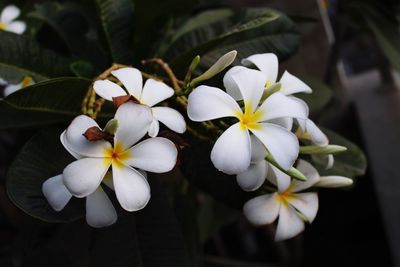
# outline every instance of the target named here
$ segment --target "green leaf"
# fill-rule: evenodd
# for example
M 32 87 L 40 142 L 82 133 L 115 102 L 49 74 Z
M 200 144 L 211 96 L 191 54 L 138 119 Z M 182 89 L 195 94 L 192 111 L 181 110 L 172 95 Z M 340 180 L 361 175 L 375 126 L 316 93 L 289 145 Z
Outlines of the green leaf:
M 320 112 L 329 102 L 332 98 L 332 89 L 325 84 L 321 81 L 315 78 L 307 77 L 299 77 L 302 81 L 308 85 L 313 91 L 311 94 L 307 94 L 303 93 L 296 94 L 296 98 L 297 97 L 303 100 L 308 104 L 311 115 Z
M 78 199 L 74 199 L 69 203 L 65 209 L 60 212 L 55 212 L 48 203 L 41 190 L 43 182 L 49 178 L 62 173 L 63 169 L 75 159 L 64 149 L 60 142 L 59 137 L 62 131 L 58 130 L 49 130 L 51 131 L 42 132 L 36 135 L 30 140 L 25 145 L 12 164 L 7 174 L 7 190 L 10 198 L 14 204 L 28 214 L 36 218 L 50 222 L 67 222 L 75 220 L 83 215 L 83 208 L 84 202 Z
M 345 176 L 351 178 L 364 175 L 366 171 L 367 165 L 367 160 L 365 155 L 361 149 L 356 145 L 352 142 L 336 133 L 327 129 L 322 128 L 323 132 L 327 135 L 331 144 L 347 147 L 347 150 L 341 153 L 334 155 L 334 164 L 332 168 L 327 170 L 325 168 L 326 162 L 319 157 L 313 156 L 312 158 L 315 163 L 317 168 L 320 172 L 321 175 L 340 175 Z
M 82 59 L 88 60 L 98 66 L 103 66 L 107 64 L 106 59 L 107 59 L 99 45 L 100 42 L 95 38 L 94 29 L 90 28 L 90 22 L 87 13 L 88 8 L 71 2 L 62 3 L 52 2 L 45 2 L 40 4 L 35 4 L 35 10 L 29 13 L 29 16 L 49 25 L 63 42 L 66 46 L 71 54 Z
M 233 16 L 226 13 L 226 17 L 222 19 L 206 25 L 199 23 L 196 17 L 194 22 L 188 21 L 187 25 L 192 23 L 200 25 L 199 27 L 183 25 L 182 27 L 189 28 L 194 30 L 182 35 L 174 42 L 170 46 L 163 56 L 170 60 L 172 65 L 176 67 L 180 67 L 189 64 L 190 60 L 197 55 L 202 55 L 202 60 L 201 65 L 205 68 L 212 65 L 220 56 L 232 50 L 238 50 L 238 59 L 240 59 L 263 51 L 276 53 L 282 60 L 295 52 L 299 43 L 299 35 L 293 23 L 288 17 L 283 14 L 273 10 L 265 8 L 250 8 L 242 11 L 233 13 Z M 220 9 L 214 12 L 221 12 Z
M 104 34 L 105 35 L 112 58 L 115 63 L 128 64 L 132 64 L 134 53 L 133 45 L 134 21 L 134 8 L 131 0 L 121 0 L 117 1 L 111 0 L 96 0 L 100 18 Z
M 72 63 L 71 62 L 70 67 L 71 71 L 78 77 L 88 78 L 92 78 L 94 75 L 94 70 L 93 66 L 89 63 L 85 61 L 76 61 Z
M 13 109 L 16 110 L 16 114 L 20 114 L 32 112 L 32 116 L 28 115 L 25 119 L 22 115 L 19 118 L 18 124 L 23 125 L 44 124 L 48 121 L 69 121 L 74 117 L 81 114 L 81 104 L 92 81 L 87 79 L 79 78 L 58 78 L 38 83 L 20 90 L 10 95 L 1 101 L 4 103 L 0 105 L 0 114 L 4 109 L 7 115 L 13 116 Z M 99 116 L 101 118 L 111 118 L 113 113 L 102 112 Z M 11 125 L 3 122 L 0 128 L 9 128 L 15 126 L 15 122 L 11 121 Z M 42 119 L 41 114 L 46 114 Z M 36 121 L 32 121 L 32 118 L 36 118 Z
M 163 46 L 170 43 L 167 36 L 172 22 L 176 20 L 177 17 L 188 14 L 194 9 L 199 0 L 145 0 L 147 1 L 139 0 L 133 0 L 135 7 L 135 14 L 134 21 L 135 25 L 134 44 L 135 58 L 137 62 L 142 59 L 153 57 L 160 48 L 159 45 Z M 164 42 L 160 43 L 162 39 Z
M 210 238 L 216 234 L 220 229 L 222 227 L 237 220 L 241 213 L 238 210 L 230 208 L 223 204 L 215 200 L 209 196 L 203 196 L 201 204 L 197 219 L 198 219 L 200 238 L 201 243 L 203 244 Z
M 0 77 L 10 82 L 15 83 L 19 82 L 23 76 L 28 75 L 32 76 L 36 82 L 54 77 L 67 76 L 71 74 L 69 67 L 70 61 L 65 58 L 60 56 L 49 50 L 43 49 L 33 40 L 26 36 L 22 35 L 18 35 L 2 31 L 0 31 Z

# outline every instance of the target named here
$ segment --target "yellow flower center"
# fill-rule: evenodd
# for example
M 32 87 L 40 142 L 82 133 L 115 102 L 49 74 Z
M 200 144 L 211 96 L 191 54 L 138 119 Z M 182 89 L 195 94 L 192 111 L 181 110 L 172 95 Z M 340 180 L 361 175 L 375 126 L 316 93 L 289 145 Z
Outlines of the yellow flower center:
M 7 24 L 0 22 L 0 30 L 6 30 L 7 28 Z
M 259 123 L 257 122 L 261 119 L 262 115 L 261 111 L 252 112 L 252 107 L 250 103 L 245 103 L 245 112 L 238 112 L 236 115 L 240 122 L 240 126 L 242 130 L 249 129 L 259 129 L 260 127 Z
M 122 166 L 124 161 L 131 157 L 130 153 L 123 149 L 122 145 L 120 143 L 116 143 L 113 148 L 108 148 L 104 150 L 104 164 L 109 165 L 113 163 L 118 167 Z
M 30 76 L 25 76 L 21 83 L 22 88 L 26 87 L 32 84 L 33 82 L 33 78 Z
M 282 193 L 278 193 L 276 196 L 277 201 L 281 203 L 283 205 L 288 206 L 289 204 L 290 199 L 292 199 L 294 198 L 293 194 L 290 189 L 291 188 L 290 186 L 287 190 Z

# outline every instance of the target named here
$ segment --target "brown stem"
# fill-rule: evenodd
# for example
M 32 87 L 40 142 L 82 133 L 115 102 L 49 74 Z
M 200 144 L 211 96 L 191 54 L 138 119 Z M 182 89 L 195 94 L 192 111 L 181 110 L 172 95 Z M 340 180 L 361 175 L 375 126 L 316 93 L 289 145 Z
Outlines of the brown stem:
M 168 76 L 171 82 L 176 93 L 180 92 L 181 91 L 180 82 L 177 78 L 172 70 L 166 62 L 159 58 L 153 58 L 151 59 L 143 60 L 140 62 L 144 65 L 149 64 L 158 64 L 165 72 Z

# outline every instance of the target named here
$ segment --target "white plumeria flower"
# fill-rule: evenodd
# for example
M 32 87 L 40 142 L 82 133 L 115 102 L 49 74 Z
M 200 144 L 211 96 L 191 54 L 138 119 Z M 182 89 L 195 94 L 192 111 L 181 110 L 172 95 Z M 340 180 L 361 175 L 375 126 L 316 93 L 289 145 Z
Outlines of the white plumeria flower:
M 17 7 L 13 5 L 7 5 L 3 10 L 0 15 L 0 30 L 2 30 L 12 32 L 17 34 L 21 34 L 25 31 L 26 27 L 26 26 L 25 22 L 15 20 L 20 14 L 20 9 Z
M 283 74 L 280 80 L 277 80 L 279 67 L 278 57 L 272 53 L 265 53 L 263 54 L 256 54 L 242 60 L 242 64 L 246 66 L 255 65 L 265 76 L 267 80 L 265 87 L 266 91 L 279 83 L 280 84 L 280 88 L 279 92 L 287 96 L 291 96 L 297 93 L 312 93 L 312 89 L 306 84 L 298 78 L 286 71 Z M 314 122 L 307 118 L 308 119 L 297 119 L 302 132 L 308 135 L 308 139 L 312 140 L 316 145 L 325 146 L 329 143 L 328 139 L 324 133 L 316 126 Z M 232 74 L 246 67 L 236 66 L 229 70 L 224 79 L 225 84 L 229 83 L 233 84 L 231 87 L 231 92 L 228 91 L 237 101 L 242 99 L 238 88 L 234 86 Z M 292 126 L 292 121 L 290 118 L 286 118 L 283 123 L 285 123 L 290 130 Z M 295 100 L 302 101 L 301 99 L 293 97 Z
M 80 159 L 68 165 L 63 172 L 63 183 L 73 196 L 82 198 L 93 194 L 99 186 L 108 170 L 112 166 L 113 185 L 118 201 L 126 211 L 136 211 L 142 209 L 150 199 L 150 188 L 146 179 L 136 168 L 146 171 L 160 173 L 169 171 L 175 166 L 177 158 L 177 150 L 174 144 L 168 139 L 159 137 L 147 139 L 141 142 L 137 143 L 146 133 L 152 121 L 151 109 L 146 106 L 127 102 L 119 107 L 114 117 L 118 122 L 118 128 L 115 132 L 113 146 L 109 141 L 102 140 L 90 142 L 83 135 L 90 127 L 99 127 L 94 120 L 84 115 L 78 116 L 61 136 L 62 143 L 71 153 L 79 155 Z
M 270 165 L 265 159 L 267 152 L 265 146 L 261 143 L 259 139 L 253 135 L 250 137 L 251 141 L 251 162 L 249 168 L 244 171 L 244 172 L 237 174 L 236 178 L 239 186 L 245 191 L 254 191 L 258 189 L 264 182 L 266 178 L 269 171 Z
M 249 167 L 251 159 L 251 155 L 250 132 L 254 134 L 265 146 L 280 166 L 285 169 L 289 169 L 297 158 L 299 150 L 299 144 L 296 136 L 289 130 L 277 124 L 274 120 L 282 118 L 306 118 L 307 114 L 306 108 L 302 102 L 296 101 L 278 92 L 271 95 L 259 106 L 266 82 L 266 78 L 261 72 L 245 68 L 231 75 L 233 82 L 224 85 L 228 92 L 232 91 L 230 87 L 234 86 L 239 89 L 244 101 L 244 112 L 233 97 L 218 88 L 206 86 L 199 86 L 189 95 L 187 108 L 189 118 L 194 121 L 206 121 L 226 117 L 233 117 L 239 120 L 238 122 L 229 127 L 217 140 L 211 152 L 211 160 L 216 168 L 228 174 L 237 174 L 243 172 Z
M 102 186 L 98 186 L 98 188 L 91 194 L 86 197 L 86 220 L 89 225 L 97 228 L 109 226 L 116 222 L 117 218 L 117 213 L 112 203 L 102 188 Z M 43 183 L 42 188 L 43 193 L 46 198 L 53 209 L 60 212 L 65 207 L 72 197 L 72 194 L 68 190 L 64 184 L 62 174 L 50 178 Z M 113 190 L 111 175 L 109 175 L 110 177 L 103 179 L 103 183 L 107 185 Z
M 316 169 L 310 164 L 303 160 L 299 160 L 297 167 L 308 179 L 304 182 L 296 180 L 291 180 L 289 176 L 272 166 L 267 177 L 277 188 L 277 192 L 263 195 L 254 198 L 245 203 L 243 210 L 246 217 L 252 224 L 259 226 L 272 223 L 279 217 L 275 238 L 276 242 L 291 238 L 303 231 L 305 227 L 305 222 L 311 223 L 315 219 L 318 209 L 318 195 L 314 192 L 301 192 L 314 186 L 321 187 L 338 187 L 347 186 L 352 184 L 352 180 L 348 178 L 339 176 L 330 176 L 320 177 Z
M 8 84 L 4 89 L 4 93 L 3 91 L 4 97 L 5 97 L 17 91 L 26 87 L 34 84 L 35 83 L 32 77 L 30 76 L 25 76 L 21 82 L 17 84 Z
M 137 99 L 142 104 L 151 107 L 153 119 L 148 132 L 149 136 L 153 137 L 157 136 L 159 129 L 159 122 L 161 122 L 170 129 L 178 133 L 183 133 L 186 129 L 186 124 L 182 115 L 174 109 L 167 107 L 155 107 L 153 106 L 173 96 L 174 90 L 163 82 L 148 78 L 143 87 L 143 80 L 141 72 L 137 69 L 128 67 L 126 68 L 122 68 L 111 72 L 124 86 L 127 92 L 121 87 L 115 83 L 108 80 L 100 80 L 95 82 L 93 87 L 98 95 L 107 100 L 112 101 L 114 97 L 130 95 Z

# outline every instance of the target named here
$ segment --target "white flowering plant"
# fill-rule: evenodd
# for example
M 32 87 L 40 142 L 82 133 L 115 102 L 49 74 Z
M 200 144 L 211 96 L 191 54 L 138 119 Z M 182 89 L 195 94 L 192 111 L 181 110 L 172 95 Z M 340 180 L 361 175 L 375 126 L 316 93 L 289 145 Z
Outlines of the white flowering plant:
M 350 187 L 355 177 L 363 175 L 366 167 L 365 156 L 357 146 L 332 131 L 319 127 L 315 119 L 329 101 L 331 91 L 315 80 L 303 79 L 280 68 L 278 62 L 294 54 L 299 43 L 299 35 L 293 22 L 284 14 L 268 8 L 249 8 L 241 11 L 225 8 L 202 10 L 191 16 L 184 11 L 195 10 L 195 1 L 164 1 L 93 1 L 81 2 L 45 2 L 31 6 L 27 4 L 20 19 L 20 8 L 13 5 L 4 7 L 0 17 L 0 74 L 5 91 L 0 102 L 1 129 L 28 129 L 32 136 L 21 149 L 9 168 L 6 180 L 8 196 L 17 207 L 34 218 L 65 230 L 64 235 L 74 234 L 74 225 L 80 229 L 84 242 L 77 247 L 90 251 L 81 257 L 95 263 L 116 265 L 115 259 L 123 266 L 200 266 L 200 242 L 208 239 L 212 233 L 205 227 L 216 228 L 242 215 L 254 227 L 276 226 L 275 241 L 287 240 L 300 234 L 316 217 L 318 209 L 318 188 Z M 219 202 L 229 214 L 205 218 L 202 213 Z M 74 258 L 71 266 L 82 266 Z

